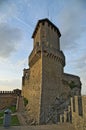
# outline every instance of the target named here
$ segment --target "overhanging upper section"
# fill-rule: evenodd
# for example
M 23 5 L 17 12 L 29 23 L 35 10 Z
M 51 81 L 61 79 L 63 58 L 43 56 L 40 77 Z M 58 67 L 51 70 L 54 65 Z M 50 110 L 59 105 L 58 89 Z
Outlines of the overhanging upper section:
M 38 21 L 34 31 L 32 35 L 32 38 L 36 37 L 35 36 L 40 23 L 45 22 L 46 22 L 52 26 L 54 29 L 55 27 L 55 29 L 57 32 L 60 38 L 61 34 L 59 30 L 49 19 L 45 18 L 46 19 L 42 19 Z

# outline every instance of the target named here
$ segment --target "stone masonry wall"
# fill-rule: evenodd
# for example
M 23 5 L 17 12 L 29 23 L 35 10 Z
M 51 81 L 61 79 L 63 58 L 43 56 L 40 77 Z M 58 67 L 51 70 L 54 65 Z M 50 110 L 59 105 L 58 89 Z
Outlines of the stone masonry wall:
M 81 87 L 80 77 L 75 75 L 64 73 L 63 75 L 63 79 L 69 82 L 74 81 L 79 88 Z
M 45 45 L 47 41 L 47 43 L 48 47 L 52 47 L 52 48 L 60 50 L 58 49 L 60 49 L 59 38 L 58 34 L 55 29 L 55 28 L 50 25 L 50 24 L 46 22 L 45 21 L 43 25 L 42 22 L 40 25 L 41 29 L 40 36 L 42 45 L 44 43 Z
M 64 113 L 60 115 L 60 123 L 68 122 L 73 124 L 72 125 L 75 127 L 76 130 L 86 130 L 86 96 L 73 96 L 75 97 L 71 97 L 71 104 L 69 105 L 67 110 L 65 111 L 64 112 Z
M 8 93 L 6 94 L 0 94 L 0 110 L 8 107 L 12 105 L 16 105 L 17 99 L 17 95 L 16 97 L 13 93 L 13 95 Z
M 39 27 L 36 35 L 34 39 L 34 43 L 33 41 L 34 45 L 35 48 L 37 45 L 37 43 L 41 43 L 40 38 L 40 29 Z
M 41 89 L 42 77 L 42 59 L 40 58 L 30 69 L 30 74 L 28 82 L 26 83 L 23 91 L 24 91 L 24 95 L 22 95 L 28 99 L 28 104 L 29 104 L 27 108 L 28 110 L 29 117 L 31 122 L 35 123 L 39 123 L 40 108 Z
M 47 118 L 49 117 L 47 117 L 49 113 L 49 110 L 50 106 L 54 104 L 57 97 L 59 97 L 59 96 L 61 93 L 61 88 L 62 90 L 61 85 L 61 76 L 63 68 L 60 62 L 56 61 L 55 60 L 55 59 L 51 57 L 47 57 L 44 53 L 43 56 L 43 64 L 42 62 L 43 66 L 42 64 L 43 68 L 43 72 L 42 73 L 43 77 L 42 80 L 43 78 L 42 88 L 42 92 L 41 103 L 42 101 L 41 108 L 41 121 L 45 120 L 45 122 L 47 122 Z
M 22 95 L 28 99 L 28 104 L 27 109 L 31 122 L 38 124 L 46 123 L 48 119 L 48 116 L 50 109 L 51 106 L 55 105 L 55 101 L 59 99 L 61 103 L 67 99 L 69 98 L 68 94 L 73 90 L 74 95 L 76 95 L 76 92 L 80 95 L 79 91 L 81 90 L 81 85 L 80 78 L 76 76 L 64 73 L 65 59 L 65 57 L 63 53 L 60 49 L 60 37 L 61 35 L 57 27 L 51 22 L 47 19 L 43 19 L 45 20 L 39 20 L 33 33 L 32 37 L 34 41 L 33 44 L 33 49 L 29 57 L 28 64 L 30 68 L 25 70 L 26 71 L 24 76 L 23 77 Z M 73 80 L 78 86 L 78 90 L 77 87 L 72 90 L 70 86 L 70 89 L 67 83 L 67 87 L 65 83 L 70 82 Z M 64 110 L 62 107 L 62 114 Z M 65 105 L 65 101 L 63 104 Z
M 86 96 L 80 96 L 82 97 L 78 96 L 73 97 L 75 98 L 71 98 L 71 106 L 72 118 L 72 122 L 74 126 L 76 129 L 77 130 L 86 130 Z

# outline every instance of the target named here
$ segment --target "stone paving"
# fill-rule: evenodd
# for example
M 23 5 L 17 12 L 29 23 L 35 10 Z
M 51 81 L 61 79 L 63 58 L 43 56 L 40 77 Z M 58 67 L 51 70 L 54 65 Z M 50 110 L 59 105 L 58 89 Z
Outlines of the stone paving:
M 73 124 L 71 124 L 65 123 L 67 124 L 62 124 L 56 125 L 52 124 L 54 125 L 46 125 L 32 126 L 12 126 L 8 128 L 0 127 L 0 130 L 75 130 L 73 126 L 71 125 Z

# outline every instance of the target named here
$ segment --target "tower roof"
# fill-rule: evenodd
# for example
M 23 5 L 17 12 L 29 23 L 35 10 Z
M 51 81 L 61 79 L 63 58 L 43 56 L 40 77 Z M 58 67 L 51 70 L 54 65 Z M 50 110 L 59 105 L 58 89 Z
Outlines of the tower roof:
M 47 22 L 48 23 L 56 29 L 59 36 L 60 38 L 61 34 L 59 30 L 56 26 L 56 25 L 53 24 L 49 19 L 45 18 L 46 19 L 42 19 L 38 20 L 38 21 L 36 25 L 35 29 L 32 35 L 32 37 L 33 39 L 37 31 L 37 29 L 40 23 L 45 22 Z

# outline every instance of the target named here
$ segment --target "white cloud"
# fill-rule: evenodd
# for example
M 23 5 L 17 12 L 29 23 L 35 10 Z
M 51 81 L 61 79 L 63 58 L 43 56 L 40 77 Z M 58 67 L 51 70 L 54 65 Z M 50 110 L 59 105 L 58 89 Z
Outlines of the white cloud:
M 86 34 L 86 18 L 85 20 L 86 14 L 86 7 L 85 9 L 84 4 L 86 4 L 86 2 L 83 1 L 85 0 L 72 0 L 67 2 L 62 10 L 59 14 L 59 20 L 58 18 L 60 25 L 60 29 L 62 34 L 61 39 L 61 47 L 63 51 L 64 51 L 66 55 L 67 63 L 66 68 L 70 66 L 70 69 L 68 69 L 72 71 L 72 73 L 73 73 L 80 76 L 82 84 L 82 93 L 85 93 L 86 95 L 86 86 L 85 81 L 86 73 L 85 75 L 86 69 L 86 60 L 85 62 L 86 56 L 86 48 L 85 44 L 86 38 L 84 38 Z
M 0 90 L 12 90 L 18 88 L 22 89 L 21 88 L 22 84 L 22 78 L 23 70 L 25 66 L 26 63 L 27 65 L 27 59 L 24 59 L 17 61 L 14 63 L 11 61 L 9 60 L 11 59 L 1 59 L 0 62 Z
M 6 22 L 13 17 L 18 16 L 19 15 L 18 10 L 18 9 L 15 3 L 8 3 L 8 1 L 4 1 L 3 3 L 5 4 L 1 4 L 0 7 L 0 23 Z
M 16 65 L 18 69 L 19 68 L 27 65 L 25 64 L 28 64 L 28 59 L 26 57 L 25 59 L 19 60 Z
M 9 56 L 10 56 L 11 53 L 15 51 L 16 51 L 17 47 L 19 43 L 22 39 L 22 32 L 19 28 L 15 28 L 11 27 L 7 24 L 5 23 L 1 23 L 0 26 L 0 57 L 5 58 Z
M 73 48 L 78 47 L 77 42 L 78 39 L 80 39 L 80 36 L 81 38 L 85 30 L 86 26 L 86 25 L 83 24 L 85 20 L 85 18 L 86 10 L 84 9 L 83 8 L 82 4 L 77 0 L 76 1 L 74 0 L 70 1 L 69 0 L 68 4 L 65 4 L 65 7 L 64 7 L 59 15 L 59 20 L 58 18 L 60 25 L 60 27 L 62 31 L 60 32 L 62 32 L 61 43 L 63 49 L 75 49 Z
M 2 2 L 0 3 L 4 3 L 0 5 L 0 58 L 5 58 L 9 57 L 12 53 L 16 51 L 18 46 L 20 43 L 23 37 L 23 33 L 21 29 L 18 27 L 13 27 L 12 23 L 11 25 L 11 19 L 12 21 L 13 17 L 17 17 L 19 14 L 18 9 L 15 2 L 13 2 L 9 0 L 5 1 L 5 0 Z
M 59 29 L 60 29 L 62 34 L 61 41 L 61 47 L 65 53 L 67 57 L 65 58 L 68 58 L 67 65 L 70 66 L 71 70 L 75 70 L 74 71 L 76 75 L 76 71 L 78 76 L 78 73 L 83 83 L 83 86 L 86 86 L 85 81 L 86 74 L 82 72 L 86 72 L 86 68 L 85 67 L 86 65 L 84 59 L 86 59 L 85 51 L 86 49 L 84 41 L 86 40 L 81 40 L 79 39 L 83 39 L 83 34 L 85 34 L 86 33 L 85 28 L 86 30 L 86 21 L 85 17 L 86 13 L 86 9 L 84 9 L 84 7 L 82 3 L 85 1 L 83 0 L 72 0 L 70 1 L 66 0 L 60 1 L 54 1 L 53 3 L 53 7 L 51 4 L 49 7 L 49 11 L 51 11 L 50 8 L 52 9 L 51 7 L 55 8 L 55 13 L 57 12 L 58 13 L 59 11 L 59 17 L 57 20 L 59 23 L 60 24 Z M 11 25 L 7 25 L 13 21 L 14 18 L 16 24 L 17 22 L 19 26 L 20 22 L 23 26 L 23 28 L 26 27 L 27 29 L 27 37 L 30 35 L 32 30 L 34 30 L 34 27 L 33 27 L 38 19 L 42 17 L 46 16 L 47 8 L 45 6 L 47 2 L 45 1 L 43 1 L 42 9 L 37 2 L 35 4 L 37 5 L 33 5 L 33 2 L 30 0 L 15 0 L 15 2 L 11 0 L 3 0 L 4 2 L 1 9 L 1 6 L 0 9 L 0 57 L 5 58 L 9 57 L 11 54 L 17 50 L 17 45 L 19 45 L 22 39 L 22 30 L 17 27 L 12 27 L 13 22 Z M 16 57 L 16 62 L 11 61 L 10 63 L 8 62 L 4 62 L 4 65 L 2 65 L 2 70 L 4 69 L 6 70 L 2 72 L 6 77 L 8 74 L 12 82 L 9 81 L 9 85 L 7 85 L 9 89 L 9 86 L 14 86 L 14 81 L 12 81 L 11 77 L 13 76 L 15 81 L 15 76 L 17 79 L 19 75 L 21 78 L 21 75 L 23 66 L 27 64 L 27 60 L 19 57 Z M 27 51 L 23 49 L 31 48 L 30 43 L 28 46 L 28 43 L 31 41 L 27 38 L 27 46 L 25 42 L 24 41 L 25 45 L 24 44 L 20 47 L 20 51 L 22 49 L 20 56 L 21 55 L 22 57 L 22 51 L 25 55 L 25 51 Z M 62 4 L 61 11 L 57 9 L 60 4 L 58 5 L 58 2 L 59 2 L 60 3 Z M 3 88 L 6 87 L 3 80 Z M 57 4 L 57 6 L 54 5 L 54 3 L 55 2 L 56 3 L 57 2 Z M 63 9 L 62 10 L 63 5 L 65 5 Z M 35 10 L 38 10 L 39 13 L 35 13 L 38 12 Z M 56 14 L 53 15 L 55 15 L 54 17 L 56 18 Z M 82 48 L 83 44 L 85 46 Z M 2 4 L 2 0 L 0 1 Z M 7 77 L 5 78 L 9 80 Z M 11 22 L 8 21 L 12 20 Z M 51 14 L 53 13 L 51 12 L 50 12 Z M 7 66 L 7 67 L 4 66 L 8 65 Z M 41 13 L 40 11 L 41 8 Z M 26 41 L 26 36 L 25 39 Z M 83 50 L 84 47 L 84 52 Z M 5 82 L 6 84 L 6 79 Z M 7 75 L 6 73 L 7 71 Z
M 5 90 L 3 91 L 7 90 L 6 91 L 12 90 L 18 88 L 22 89 L 21 88 L 21 83 L 20 85 L 21 81 L 20 79 L 14 79 L 12 80 L 0 80 L 0 91 Z
M 10 60 L 10 58 L 6 59 L 0 59 L 0 79 L 14 79 L 16 77 L 17 78 L 21 77 L 20 78 L 22 77 L 22 72 L 25 67 L 29 67 L 27 66 L 28 64 L 28 58 L 24 58 L 26 59 L 22 58 L 20 61 L 20 59 L 16 59 L 16 61 L 15 62 Z

